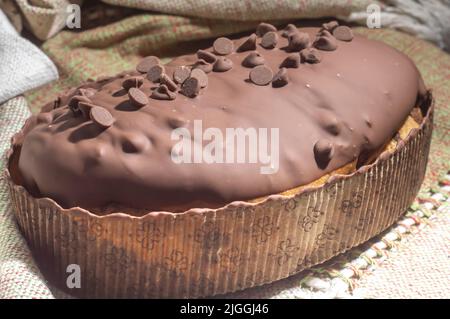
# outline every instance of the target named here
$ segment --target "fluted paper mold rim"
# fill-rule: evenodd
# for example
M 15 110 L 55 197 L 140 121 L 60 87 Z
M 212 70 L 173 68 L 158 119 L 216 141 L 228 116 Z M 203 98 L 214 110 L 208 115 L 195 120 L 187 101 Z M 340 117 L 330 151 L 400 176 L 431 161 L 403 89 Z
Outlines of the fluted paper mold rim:
M 198 297 L 226 293 L 271 282 L 288 276 L 326 260 L 359 244 L 378 234 L 392 224 L 407 208 L 417 193 L 424 176 L 432 128 L 433 103 L 430 91 L 426 101 L 428 109 L 419 128 L 411 130 L 407 138 L 399 143 L 393 152 L 384 152 L 372 164 L 363 166 L 351 174 L 333 176 L 322 186 L 310 187 L 291 195 L 271 195 L 257 203 L 236 201 L 217 209 L 190 209 L 182 213 L 150 212 L 142 216 L 135 216 L 120 212 L 100 216 L 80 207 L 65 209 L 50 198 L 33 198 L 23 186 L 14 182 L 9 170 L 14 157 L 14 147 L 7 154 L 8 165 L 6 172 L 15 213 L 20 227 L 35 255 L 42 258 L 61 286 L 67 277 L 66 268 L 68 264 L 79 264 L 84 274 L 82 288 L 71 292 L 84 297 Z M 25 128 L 13 137 L 13 146 L 23 137 Z

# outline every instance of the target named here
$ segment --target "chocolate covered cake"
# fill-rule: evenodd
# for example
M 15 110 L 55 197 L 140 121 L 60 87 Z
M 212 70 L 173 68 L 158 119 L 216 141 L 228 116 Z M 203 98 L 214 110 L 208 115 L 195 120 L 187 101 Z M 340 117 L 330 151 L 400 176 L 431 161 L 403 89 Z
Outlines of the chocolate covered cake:
M 407 208 L 417 191 L 424 174 L 431 130 L 431 99 L 413 62 L 406 56 L 385 44 L 353 34 L 351 29 L 333 21 L 318 28 L 298 28 L 291 24 L 281 30 L 262 22 L 253 34 L 236 40 L 220 37 L 208 48 L 191 55 L 181 56 L 164 65 L 154 56 L 145 57 L 132 71 L 86 83 L 66 93 L 29 120 L 13 141 L 9 169 L 11 189 L 19 221 L 32 247 L 42 255 L 51 271 L 63 277 L 65 263 L 78 263 L 96 278 L 87 280 L 81 296 L 131 297 L 130 288 L 137 297 L 200 296 L 228 292 L 283 278 L 353 247 L 384 230 Z M 119 276 L 120 260 L 111 265 L 111 253 L 126 256 L 127 264 Z M 278 251 L 288 242 L 293 247 L 287 260 Z M 111 270 L 104 276 L 99 269 Z

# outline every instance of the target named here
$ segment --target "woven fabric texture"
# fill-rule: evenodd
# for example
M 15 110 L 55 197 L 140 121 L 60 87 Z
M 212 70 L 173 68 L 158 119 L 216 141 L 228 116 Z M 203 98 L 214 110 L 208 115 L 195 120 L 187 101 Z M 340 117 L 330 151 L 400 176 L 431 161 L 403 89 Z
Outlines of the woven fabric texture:
M 331 1 L 325 0 L 302 1 L 290 0 L 285 1 L 255 0 L 250 1 L 232 0 L 224 1 L 220 0 L 174 1 L 142 0 L 101 0 L 105 3 L 154 11 L 177 15 L 183 15 L 213 19 L 243 21 L 247 21 L 251 20 L 256 21 L 264 20 L 285 19 L 311 18 L 327 16 L 348 16 L 351 12 L 364 10 L 368 5 L 378 1 L 360 0 L 349 1 L 345 0 L 335 0 Z
M 36 37 L 42 40 L 48 39 L 64 28 L 67 15 L 66 14 L 66 8 L 72 2 L 67 0 L 35 0 L 31 1 L 27 0 L 15 0 L 16 3 L 28 24 L 30 29 Z
M 0 11 L 0 81 L 1 85 L 0 90 L 0 104 L 28 90 L 36 88 L 54 80 L 58 77 L 57 69 L 50 59 L 32 43 L 19 35 L 1 10 Z
M 262 20 L 310 18 L 328 16 L 347 16 L 354 11 L 365 11 L 367 5 L 378 1 L 360 0 L 350 1 L 344 0 L 336 0 L 330 1 L 324 0 L 302 1 L 283 1 L 282 6 L 279 1 L 263 0 L 244 1 L 238 0 L 230 0 L 226 1 L 216 0 L 180 1 L 181 0 L 165 1 L 143 0 L 103 0 L 106 4 L 159 12 L 168 14 L 201 18 L 226 20 L 234 20 L 233 24 L 239 25 L 244 21 L 258 21 Z M 51 38 L 64 28 L 67 15 L 66 8 L 71 3 L 81 4 L 83 0 L 14 0 L 22 13 L 30 30 L 38 39 L 45 40 Z
M 7 183 L 2 174 L 0 180 L 0 298 L 52 298 L 53 296 L 46 284 L 46 282 L 35 263 L 28 247 L 18 228 L 13 214 L 8 192 Z M 0 106 L 0 169 L 3 173 L 5 166 L 5 154 L 10 145 L 10 139 L 15 132 L 18 131 L 30 114 L 24 97 L 17 97 Z
M 412 236 L 408 237 L 402 245 L 398 245 L 391 254 L 391 258 L 386 259 L 382 267 L 371 275 L 363 277 L 355 290 L 356 294 L 369 298 L 435 298 L 446 299 L 450 297 L 450 287 L 449 283 L 450 273 L 449 261 L 450 243 L 450 206 L 448 206 L 440 212 L 436 214 L 428 227 L 422 231 L 419 231 Z M 377 287 L 377 289 L 372 289 L 372 287 Z

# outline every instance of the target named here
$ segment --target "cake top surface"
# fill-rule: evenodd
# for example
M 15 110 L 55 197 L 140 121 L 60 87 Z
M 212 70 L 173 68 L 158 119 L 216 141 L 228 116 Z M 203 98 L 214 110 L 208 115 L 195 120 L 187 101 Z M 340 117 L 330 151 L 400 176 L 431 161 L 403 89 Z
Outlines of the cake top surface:
M 37 194 L 54 199 L 64 207 L 100 208 L 112 204 L 141 209 L 179 211 L 194 207 L 218 207 L 235 200 L 245 200 L 281 192 L 310 182 L 356 159 L 361 152 L 379 149 L 395 134 L 415 105 L 419 93 L 423 92 L 420 76 L 411 59 L 387 45 L 352 34 L 351 29 L 330 23 L 321 28 L 297 28 L 291 25 L 277 32 L 272 25 L 260 24 L 256 33 L 236 40 L 218 38 L 211 47 L 191 55 L 181 56 L 163 66 L 156 57 L 147 57 L 137 65 L 137 70 L 87 83 L 59 98 L 54 108 L 38 114 L 29 121 L 21 151 L 19 166 L 26 188 Z

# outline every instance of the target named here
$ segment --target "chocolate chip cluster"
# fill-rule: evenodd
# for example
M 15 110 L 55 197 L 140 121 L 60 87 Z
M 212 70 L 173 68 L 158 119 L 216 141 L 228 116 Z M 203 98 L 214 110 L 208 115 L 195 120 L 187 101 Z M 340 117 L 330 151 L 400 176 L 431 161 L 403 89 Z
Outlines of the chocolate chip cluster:
M 298 31 L 296 26 L 290 24 L 282 31 L 281 36 L 288 39 L 288 46 L 284 49 L 288 55 L 281 63 L 279 70 L 275 73 L 266 65 L 263 57 L 257 50 L 257 44 L 268 50 L 275 49 L 279 42 L 279 38 L 276 27 L 267 23 L 261 23 L 257 26 L 256 31 L 240 44 L 235 50 L 233 41 L 225 37 L 219 37 L 213 42 L 213 51 L 197 50 L 197 60 L 193 65 L 177 67 L 172 76 L 167 75 L 164 67 L 156 56 L 145 57 L 137 66 L 136 70 L 146 76 L 149 81 L 160 84 L 149 97 L 160 100 L 174 100 L 179 93 L 192 98 L 196 97 L 208 84 L 208 72 L 225 72 L 233 69 L 233 62 L 226 56 L 235 52 L 241 52 L 252 51 L 242 61 L 243 66 L 252 69 L 249 73 L 249 80 L 256 85 L 263 86 L 270 84 L 274 87 L 281 87 L 286 85 L 289 81 L 287 68 L 299 68 L 301 63 L 315 64 L 321 62 L 322 57 L 319 50 L 328 51 L 337 50 L 337 40 L 344 41 L 350 41 L 354 38 L 351 29 L 345 26 L 340 26 L 336 20 L 323 24 L 314 41 L 311 41 L 309 34 Z M 123 87 L 128 90 L 130 100 L 137 106 L 142 106 L 148 103 L 148 98 L 138 90 L 143 81 L 138 78 L 124 80 Z
M 276 48 L 279 41 L 276 27 L 266 23 L 259 24 L 255 33 L 251 35 L 238 47 L 237 52 L 253 51 L 246 56 L 242 62 L 243 67 L 253 68 L 248 75 L 252 83 L 262 86 L 272 83 L 272 87 L 281 87 L 287 84 L 289 81 L 287 69 L 292 68 L 298 68 L 303 63 L 315 64 L 321 62 L 322 57 L 319 50 L 326 51 L 332 51 L 337 49 L 337 40 L 344 41 L 350 41 L 354 38 L 351 29 L 345 26 L 339 26 L 338 21 L 332 21 L 328 23 L 323 24 L 314 41 L 311 41 L 309 34 L 299 31 L 295 25 L 289 23 L 280 35 L 288 39 L 288 46 L 284 49 L 288 54 L 286 58 L 281 62 L 279 70 L 273 76 L 273 71 L 266 65 L 264 59 L 260 53 L 256 51 L 258 38 L 261 38 L 260 43 L 261 47 L 269 50 Z
M 86 118 L 90 119 L 100 127 L 103 128 L 107 128 L 111 126 L 115 121 L 114 117 L 111 114 L 107 109 L 100 106 L 96 105 L 92 102 L 90 98 L 96 93 L 96 90 L 91 88 L 80 88 L 76 90 L 74 96 L 69 100 L 68 106 L 75 116 L 82 116 Z
M 208 80 L 207 73 L 214 72 L 225 72 L 233 68 L 233 62 L 225 56 L 234 52 L 234 45 L 232 41 L 224 37 L 217 38 L 213 45 L 214 52 L 210 52 L 203 50 L 197 50 L 197 56 L 198 60 L 192 65 L 188 66 L 180 66 L 176 68 L 171 77 L 166 73 L 165 68 L 160 62 L 158 58 L 153 56 L 146 57 L 137 65 L 136 70 L 146 76 L 148 80 L 154 83 L 159 83 L 158 87 L 154 89 L 150 97 L 159 100 L 174 100 L 178 92 L 188 97 L 192 98 L 198 95 L 201 89 L 206 88 L 208 84 Z M 137 106 L 142 106 L 148 103 L 148 99 L 143 92 L 138 89 L 142 82 L 137 79 L 133 80 L 128 79 L 124 81 L 123 87 L 128 90 L 130 101 Z M 130 89 L 130 84 L 133 89 Z
M 147 56 L 137 64 L 136 69 L 141 75 L 130 76 L 123 80 L 122 87 L 128 95 L 130 102 L 137 107 L 143 107 L 149 103 L 149 98 L 160 100 L 174 100 L 179 93 L 191 98 L 195 97 L 208 86 L 208 72 L 227 72 L 233 68 L 233 61 L 226 57 L 234 52 L 240 53 L 250 51 L 243 59 L 241 63 L 243 67 L 250 68 L 249 79 L 254 85 L 263 86 L 271 84 L 275 88 L 283 87 L 289 83 L 288 69 L 298 69 L 302 63 L 314 64 L 322 62 L 321 51 L 332 51 L 337 49 L 339 41 L 351 41 L 353 37 L 352 30 L 345 26 L 340 26 L 336 20 L 322 25 L 314 40 L 311 40 L 308 33 L 300 32 L 295 25 L 289 24 L 281 31 L 281 37 L 287 38 L 289 44 L 281 49 L 286 52 L 286 57 L 281 62 L 276 72 L 266 65 L 264 57 L 257 51 L 258 45 L 267 50 L 274 50 L 280 42 L 276 27 L 267 23 L 261 23 L 257 26 L 256 31 L 247 38 L 235 49 L 233 41 L 225 37 L 219 37 L 214 41 L 212 51 L 198 50 L 196 54 L 197 60 L 191 65 L 176 67 L 170 75 L 166 72 L 166 68 L 156 56 Z M 106 128 L 114 124 L 114 119 L 108 110 L 93 104 L 90 98 L 95 93 L 96 89 L 79 89 L 69 102 L 69 107 L 76 116 L 81 115 L 91 119 L 101 127 Z M 157 85 L 149 96 L 139 88 L 144 84 L 144 78 Z M 318 147 L 317 153 L 322 153 L 323 147 Z M 98 78 L 97 82 L 103 81 Z

